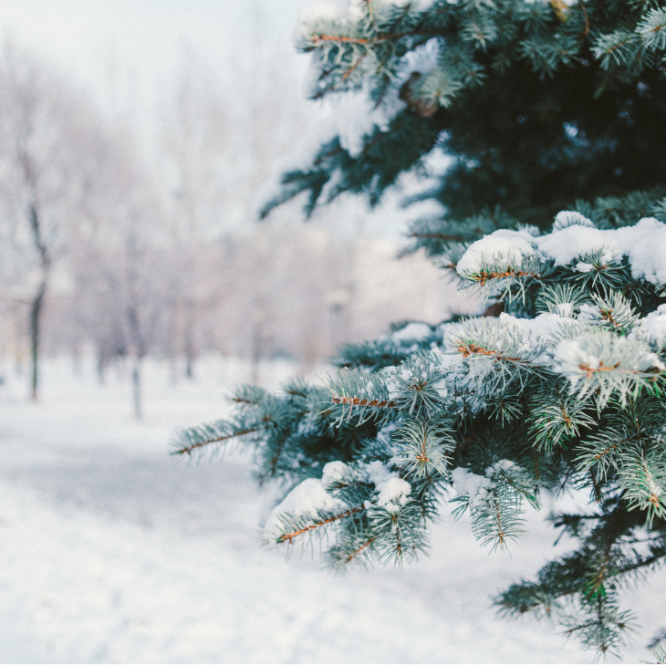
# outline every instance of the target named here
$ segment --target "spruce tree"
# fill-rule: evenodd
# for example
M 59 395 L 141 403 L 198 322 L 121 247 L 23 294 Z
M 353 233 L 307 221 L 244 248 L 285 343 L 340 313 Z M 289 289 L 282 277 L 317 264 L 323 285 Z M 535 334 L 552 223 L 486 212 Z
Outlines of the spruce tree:
M 551 516 L 555 525 L 578 542 L 578 548 L 540 569 L 535 580 L 518 581 L 494 600 L 502 613 L 546 616 L 601 654 L 620 651 L 633 617 L 620 601 L 624 586 L 661 566 L 666 556 L 666 107 L 666 6 L 652 0 L 457 0 L 419 2 L 355 0 L 346 14 L 314 16 L 302 32 L 300 47 L 312 55 L 319 74 L 312 96 L 364 93 L 393 112 L 389 122 L 364 136 L 362 150 L 350 154 L 338 137 L 323 146 L 311 165 L 284 175 L 282 192 L 265 210 L 307 191 L 307 211 L 343 192 L 365 193 L 374 204 L 402 173 L 418 168 L 433 150 L 443 150 L 454 159 L 439 186 L 426 193 L 446 206 L 442 217 L 417 220 L 410 229 L 411 249 L 424 248 L 444 270 L 488 299 L 496 316 L 455 318 L 433 325 L 411 322 L 374 341 L 341 348 L 335 375 L 321 383 L 292 380 L 277 393 L 243 385 L 231 396 L 238 409 L 232 418 L 178 432 L 174 451 L 189 455 L 213 453 L 236 441 L 255 450 L 258 480 L 277 479 L 287 491 L 266 524 L 267 541 L 287 546 L 326 535 L 331 566 L 412 561 L 428 544 L 428 525 L 446 505 L 457 515 L 469 511 L 474 532 L 484 546 L 500 550 L 521 534 L 526 503 L 538 508 L 544 494 L 559 495 L 570 489 L 590 493 L 587 512 Z

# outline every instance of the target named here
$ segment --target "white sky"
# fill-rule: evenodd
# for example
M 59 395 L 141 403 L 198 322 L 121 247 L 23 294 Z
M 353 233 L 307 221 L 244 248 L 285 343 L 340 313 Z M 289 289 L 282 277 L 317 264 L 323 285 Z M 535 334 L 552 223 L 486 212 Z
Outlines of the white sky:
M 176 78 L 184 46 L 214 68 L 220 80 L 260 48 L 269 49 L 276 60 L 302 80 L 308 67 L 308 58 L 295 52 L 293 38 L 300 10 L 314 0 L 0 0 L 0 31 L 39 53 L 90 91 L 105 108 L 114 111 L 128 110 L 141 115 L 153 113 L 156 101 Z M 295 92 L 295 96 L 304 98 L 304 83 Z
M 319 0 L 0 0 L 0 36 L 7 36 L 40 55 L 90 93 L 103 109 L 112 114 L 128 116 L 148 145 L 156 126 L 161 103 L 167 100 L 179 79 L 185 50 L 193 54 L 198 65 L 204 65 L 229 94 L 234 95 L 234 86 L 249 87 L 238 91 L 238 111 L 242 113 L 242 100 L 254 83 L 251 77 L 242 73 L 252 71 L 251 61 L 259 54 L 286 74 L 283 84 L 293 88 L 293 93 L 288 93 L 296 109 L 304 109 L 304 118 L 315 119 L 321 112 L 321 105 L 306 101 L 306 83 L 310 57 L 296 52 L 294 42 L 299 13 Z M 378 220 L 366 220 L 365 229 L 373 234 L 396 237 L 408 214 L 387 206 Z M 353 213 L 356 218 L 366 216 L 356 203 Z

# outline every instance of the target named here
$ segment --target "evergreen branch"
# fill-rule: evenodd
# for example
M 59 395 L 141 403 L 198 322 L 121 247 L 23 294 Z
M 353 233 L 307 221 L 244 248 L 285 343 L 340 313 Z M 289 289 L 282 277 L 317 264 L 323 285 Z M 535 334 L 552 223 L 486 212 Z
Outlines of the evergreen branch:
M 284 448 L 287 439 L 283 437 L 279 439 L 279 444 L 270 462 L 270 475 L 275 476 L 277 471 L 277 467 L 279 460 Z
M 613 366 L 605 366 L 602 362 L 596 367 L 591 367 L 588 363 L 583 363 L 579 364 L 579 368 L 585 375 L 589 380 L 597 373 L 613 371 L 620 367 L 620 362 L 616 362 Z M 638 374 L 640 371 L 630 370 L 628 371 L 632 374 Z
M 411 472 L 415 473 L 417 478 L 437 472 L 445 474 L 449 460 L 449 454 L 455 446 L 455 440 L 451 437 L 452 423 L 448 420 L 408 420 L 398 427 L 392 440 L 400 444 L 404 452 L 397 462 Z
M 593 456 L 593 460 L 596 462 L 613 451 L 615 449 L 620 446 L 620 443 L 616 443 L 604 449 Z
M 310 38 L 310 39 L 315 47 L 319 46 L 325 42 L 329 42 L 364 45 L 369 45 L 377 43 L 377 39 L 370 40 L 370 39 L 336 35 L 330 35 L 322 33 L 313 33 Z
M 314 33 L 308 38 L 315 48 L 327 43 L 351 44 L 367 46 L 372 46 L 388 42 L 394 42 L 406 37 L 433 36 L 437 36 L 441 33 L 436 30 L 430 30 L 419 29 L 391 34 L 380 34 L 372 38 L 355 37 L 322 33 Z
M 624 575 L 646 567 L 649 567 L 659 563 L 666 558 L 666 547 L 662 551 L 662 552 L 640 560 L 631 564 L 616 570 L 616 575 Z
M 193 428 L 181 431 L 177 434 L 179 439 L 194 439 L 203 435 L 205 438 L 177 449 L 172 452 L 173 455 L 184 454 L 190 455 L 195 451 L 211 445 L 221 443 L 234 438 L 240 437 L 260 431 L 262 428 L 258 426 L 238 430 L 219 435 L 206 437 L 206 434 L 211 427 L 201 426 L 197 428 Z M 220 424 L 227 425 L 227 422 L 220 422 Z
M 542 567 L 536 582 L 514 585 L 502 598 L 502 607 L 515 614 L 533 609 L 552 618 L 602 653 L 620 645 L 629 620 L 615 602 L 624 581 L 655 568 L 666 558 L 666 462 L 664 424 L 666 417 L 666 264 L 657 249 L 666 241 L 666 192 L 662 165 L 664 150 L 666 14 L 659 2 L 484 0 L 419 4 L 363 1 L 346 18 L 314 18 L 300 47 L 313 52 L 319 75 L 314 98 L 347 88 L 368 95 L 376 110 L 375 127 L 351 150 L 346 132 L 322 146 L 310 166 L 284 176 L 285 193 L 270 204 L 276 205 L 306 191 L 308 215 L 321 199 L 364 192 L 374 206 L 405 171 L 428 174 L 436 184 L 410 200 L 436 200 L 446 212 L 415 221 L 409 228 L 410 251 L 423 250 L 503 309 L 499 317 L 455 318 L 424 329 L 413 340 L 399 327 L 378 340 L 345 347 L 337 364 L 352 370 L 339 371 L 329 390 L 294 387 L 277 397 L 237 394 L 238 430 L 257 427 L 271 414 L 267 432 L 255 437 L 260 478 L 270 475 L 299 491 L 292 497 L 313 505 L 298 516 L 278 516 L 278 543 L 292 543 L 302 535 L 336 534 L 328 559 L 338 567 L 371 554 L 381 561 L 402 561 L 426 547 L 426 522 L 437 514 L 442 492 L 453 486 L 457 513 L 469 508 L 475 537 L 499 549 L 521 533 L 523 500 L 536 506 L 540 489 L 590 491 L 593 516 L 559 516 L 561 531 L 580 541 L 579 549 Z M 426 157 L 436 150 L 454 158 L 444 167 Z M 602 80 L 596 94 L 581 95 L 596 78 Z M 187 444 L 231 435 L 224 430 Z M 418 50 L 427 45 L 434 58 L 422 59 Z
M 605 592 L 604 584 L 611 559 L 611 552 L 614 542 L 610 542 L 607 546 L 605 550 L 601 565 L 594 573 L 591 579 L 585 589 L 585 595 L 591 598 L 595 598 Z
M 351 562 L 355 558 L 363 551 L 370 546 L 376 541 L 376 537 L 372 537 L 359 547 L 349 554 L 345 560 L 345 564 Z
M 509 278 L 533 278 L 537 279 L 541 277 L 540 275 L 534 272 L 524 271 L 509 267 L 504 271 L 499 272 L 487 271 L 483 271 L 466 276 L 470 281 L 478 283 L 482 288 L 489 280 L 497 280 Z
M 361 63 L 366 57 L 368 53 L 367 51 L 360 55 L 355 62 L 344 72 L 341 78 L 344 82 L 349 78 L 358 67 Z
M 308 397 L 306 393 L 302 391 L 296 390 L 290 389 L 292 390 L 286 390 L 285 392 L 289 395 L 297 397 L 306 398 Z
M 351 407 L 356 406 L 365 406 L 381 408 L 394 408 L 398 407 L 397 401 L 387 400 L 378 400 L 374 399 L 372 400 L 350 396 L 337 395 L 333 395 L 331 399 L 334 404 L 350 405 Z
M 356 507 L 344 512 L 321 520 L 318 520 L 307 526 L 285 534 L 280 535 L 277 539 L 278 544 L 288 542 L 289 544 L 293 543 L 293 539 L 301 535 L 315 530 L 364 510 L 364 507 Z
M 518 357 L 510 356 L 500 351 L 487 349 L 474 343 L 461 341 L 457 347 L 457 351 L 462 354 L 463 358 L 466 358 L 472 355 L 488 356 L 493 357 L 494 360 L 503 360 L 515 363 L 525 363 L 527 362 Z

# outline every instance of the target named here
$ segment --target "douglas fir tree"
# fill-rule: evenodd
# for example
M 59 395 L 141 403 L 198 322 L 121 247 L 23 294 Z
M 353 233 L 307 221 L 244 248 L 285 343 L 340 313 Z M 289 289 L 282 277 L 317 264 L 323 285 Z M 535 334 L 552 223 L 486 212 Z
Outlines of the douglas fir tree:
M 480 289 L 500 315 L 430 324 L 411 323 L 373 342 L 342 348 L 337 373 L 327 385 L 291 381 L 278 395 L 247 385 L 234 393 L 235 417 L 179 432 L 175 449 L 182 454 L 210 453 L 235 440 L 255 449 L 259 480 L 277 479 L 290 489 L 265 526 L 270 541 L 288 545 L 327 534 L 333 544 L 326 553 L 335 567 L 362 561 L 408 561 L 427 546 L 428 524 L 449 500 L 454 513 L 470 512 L 474 532 L 484 545 L 498 549 L 520 534 L 524 502 L 538 507 L 540 495 L 574 489 L 590 492 L 588 512 L 553 516 L 554 524 L 579 541 L 578 549 L 544 567 L 533 581 L 517 582 L 495 600 L 505 613 L 546 615 L 602 654 L 621 648 L 632 614 L 619 603 L 624 584 L 657 568 L 666 557 L 666 6 L 656 0 L 383 0 L 353 0 L 345 14 L 320 12 L 303 27 L 300 49 L 311 52 L 319 75 L 312 96 L 366 94 L 385 112 L 388 121 L 365 135 L 361 149 L 350 153 L 339 137 L 322 146 L 311 166 L 284 175 L 282 194 L 264 210 L 306 191 L 308 211 L 343 192 L 365 193 L 374 204 L 402 173 L 419 167 L 433 150 L 442 150 L 454 159 L 438 186 L 425 194 L 444 204 L 443 217 L 416 221 L 409 232 L 412 249 L 424 248 L 446 270 L 456 273 L 462 285 Z

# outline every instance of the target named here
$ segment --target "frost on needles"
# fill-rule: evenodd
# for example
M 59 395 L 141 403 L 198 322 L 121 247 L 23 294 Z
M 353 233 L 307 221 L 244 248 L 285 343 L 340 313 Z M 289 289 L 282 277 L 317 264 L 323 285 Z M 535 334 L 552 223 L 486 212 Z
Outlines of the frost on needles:
M 300 29 L 298 47 L 311 55 L 315 71 L 312 97 L 357 96 L 361 117 L 343 135 L 325 136 L 313 159 L 283 176 L 283 189 L 263 211 L 305 192 L 307 212 L 345 192 L 363 193 L 373 205 L 402 174 L 421 169 L 433 185 L 417 197 L 443 203 L 442 214 L 413 221 L 408 251 L 422 249 L 465 288 L 480 291 L 492 304 L 485 316 L 452 319 L 436 325 L 412 322 L 374 341 L 342 347 L 335 375 L 322 382 L 291 381 L 275 394 L 253 386 L 239 387 L 231 398 L 238 407 L 232 418 L 179 432 L 174 442 L 177 453 L 194 456 L 211 455 L 234 443 L 254 450 L 258 480 L 277 482 L 285 492 L 265 525 L 265 542 L 289 548 L 320 540 L 332 567 L 409 562 L 428 547 L 429 524 L 442 511 L 470 514 L 475 537 L 490 550 L 503 549 L 523 533 L 526 504 L 538 507 L 544 494 L 557 496 L 571 489 L 590 493 L 589 509 L 579 514 L 559 513 L 549 519 L 577 542 L 577 549 L 543 567 L 534 580 L 519 581 L 494 599 L 501 613 L 546 617 L 599 653 L 619 652 L 634 621 L 631 610 L 622 607 L 621 590 L 658 568 L 666 557 L 666 8 L 657 0 L 419 0 L 352 0 L 344 13 L 336 7 L 308 12 Z M 428 158 L 439 150 L 452 159 L 443 173 L 430 174 Z M 658 652 L 666 642 L 666 633 L 651 644 Z
M 240 387 L 231 399 L 239 405 L 235 418 L 180 432 L 177 451 L 193 455 L 211 454 L 233 439 L 255 450 L 259 479 L 279 479 L 289 491 L 267 520 L 266 542 L 290 546 L 326 537 L 327 557 L 333 566 L 410 561 L 428 546 L 428 524 L 447 504 L 456 515 L 469 510 L 476 538 L 494 550 L 521 536 L 524 503 L 537 507 L 543 492 L 558 494 L 569 488 L 588 489 L 593 501 L 587 514 L 555 516 L 555 524 L 580 541 L 580 549 L 543 567 L 536 581 L 517 583 L 495 601 L 509 615 L 531 611 L 548 616 L 602 651 L 619 647 L 632 614 L 619 608 L 623 583 L 657 566 L 666 555 L 666 403 L 663 392 L 666 373 L 666 218 L 644 218 L 632 226 L 606 229 L 577 213 L 558 214 L 554 230 L 546 234 L 522 230 L 495 232 L 502 241 L 494 245 L 493 234 L 470 245 L 457 264 L 462 283 L 506 304 L 500 317 L 479 317 L 431 326 L 411 324 L 367 346 L 359 363 L 359 348 L 338 360 L 340 371 L 321 386 L 292 381 L 276 396 L 255 387 Z M 398 361 L 383 365 L 387 346 Z

